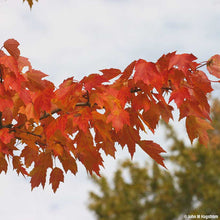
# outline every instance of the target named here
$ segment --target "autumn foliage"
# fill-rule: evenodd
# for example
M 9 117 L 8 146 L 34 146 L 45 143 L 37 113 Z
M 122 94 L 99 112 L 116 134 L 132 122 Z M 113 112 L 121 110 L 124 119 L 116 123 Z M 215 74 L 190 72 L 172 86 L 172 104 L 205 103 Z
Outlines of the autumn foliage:
M 66 79 L 56 89 L 53 83 L 45 79 L 47 75 L 40 71 L 33 69 L 28 59 L 20 56 L 19 43 L 13 39 L 9 39 L 2 46 L 0 52 L 0 172 L 7 171 L 10 161 L 17 173 L 30 177 L 32 189 L 40 185 L 45 186 L 47 173 L 49 177 L 49 181 L 54 191 L 59 187 L 59 183 L 64 181 L 64 172 L 77 173 L 77 161 L 81 162 L 90 174 L 95 173 L 99 175 L 100 166 L 103 166 L 103 160 L 100 153 L 101 149 L 108 155 L 115 157 L 116 145 L 127 146 L 132 158 L 137 146 L 141 148 L 160 165 L 165 166 L 160 153 L 165 152 L 159 145 L 150 140 L 145 140 L 141 138 L 140 132 L 154 132 L 161 118 L 167 123 L 173 118 L 174 103 L 180 111 L 179 120 L 186 118 L 186 127 L 191 143 L 196 137 L 205 146 L 208 142 L 207 130 L 212 128 L 210 124 L 210 107 L 207 100 L 207 94 L 212 91 L 211 82 L 203 71 L 198 69 L 206 64 L 210 74 L 220 78 L 220 55 L 215 55 L 206 62 L 197 64 L 195 55 L 189 54 L 176 54 L 175 52 L 164 55 L 155 63 L 146 61 L 142 59 L 133 62 L 123 71 L 111 68 L 102 70 L 98 73 L 86 76 L 80 81 L 76 81 L 73 77 Z

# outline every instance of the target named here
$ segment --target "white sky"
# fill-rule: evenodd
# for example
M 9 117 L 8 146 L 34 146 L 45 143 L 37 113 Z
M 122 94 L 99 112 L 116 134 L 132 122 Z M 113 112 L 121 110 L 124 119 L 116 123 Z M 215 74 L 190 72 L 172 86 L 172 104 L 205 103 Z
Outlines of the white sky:
M 50 75 L 48 79 L 52 81 L 57 85 L 62 82 L 65 78 L 73 76 L 77 79 L 81 79 L 84 75 L 92 73 L 105 68 L 116 68 L 123 69 L 134 60 L 141 58 L 155 62 L 162 54 L 174 51 L 181 53 L 192 53 L 202 61 L 209 59 L 212 55 L 220 53 L 220 0 L 100 0 L 39 0 L 30 11 L 26 3 L 22 5 L 22 0 L 0 0 L 0 45 L 9 38 L 13 38 L 19 41 L 22 56 L 29 57 L 33 67 Z M 29 182 L 22 177 L 18 177 L 9 167 L 8 175 L 0 174 L 0 219 L 9 220 L 40 220 L 76 219 L 82 220 L 95 219 L 91 212 L 86 209 L 88 198 L 88 191 L 95 187 L 88 179 L 85 170 L 81 167 L 77 176 L 67 175 L 64 184 L 61 184 L 56 194 L 53 194 L 50 186 L 46 186 L 44 190 L 37 188 L 31 192 Z M 118 160 L 107 158 L 105 164 L 105 168 L 103 172 L 107 175 L 111 175 Z M 143 161 L 150 158 L 139 150 L 133 159 Z M 161 142 L 162 131 L 160 129 L 154 140 Z M 128 155 L 126 150 L 117 154 L 119 158 L 124 158 Z M 217 90 L 219 95 L 219 86 L 214 86 Z

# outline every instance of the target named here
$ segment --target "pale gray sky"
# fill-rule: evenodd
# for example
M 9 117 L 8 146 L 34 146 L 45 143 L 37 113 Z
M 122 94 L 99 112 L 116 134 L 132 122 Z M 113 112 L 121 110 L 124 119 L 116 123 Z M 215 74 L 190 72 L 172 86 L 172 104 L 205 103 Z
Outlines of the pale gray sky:
M 84 75 L 92 73 L 104 68 L 118 68 L 123 69 L 133 60 L 141 58 L 151 61 L 156 61 L 162 54 L 174 51 L 192 53 L 202 61 L 209 59 L 212 55 L 220 53 L 220 0 L 111 0 L 39 0 L 30 11 L 27 5 L 18 0 L 0 0 L 0 45 L 9 38 L 13 38 L 19 41 L 22 56 L 28 57 L 34 67 L 50 75 L 48 79 L 52 81 L 57 85 L 62 82 L 65 78 L 73 76 L 77 79 L 81 79 Z M 51 187 L 46 186 L 44 190 L 37 188 L 31 192 L 29 182 L 22 177 L 18 177 L 9 167 L 8 175 L 0 174 L 0 219 L 9 220 L 55 220 L 62 219 L 91 220 L 96 218 L 86 209 L 88 190 L 95 186 L 88 180 L 85 170 L 81 167 L 77 176 L 67 175 L 64 184 L 61 184 L 56 194 L 52 192 Z M 117 163 L 114 159 L 107 158 L 103 172 L 107 175 L 112 175 L 113 170 Z M 140 161 L 150 158 L 139 150 L 133 159 Z M 161 136 L 163 132 L 159 129 L 154 140 L 161 143 Z M 128 154 L 126 149 L 117 154 L 119 158 L 125 158 Z

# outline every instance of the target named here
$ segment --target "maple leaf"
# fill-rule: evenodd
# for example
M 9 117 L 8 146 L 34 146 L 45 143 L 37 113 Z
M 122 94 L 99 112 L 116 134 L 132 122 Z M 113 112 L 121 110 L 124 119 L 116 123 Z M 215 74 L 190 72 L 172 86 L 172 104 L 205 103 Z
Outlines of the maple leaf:
M 80 98 L 82 94 L 82 83 L 80 83 L 74 82 L 73 77 L 72 77 L 63 81 L 59 87 L 60 88 L 55 91 L 55 100 L 56 105 L 64 110 L 69 111 L 71 111 L 75 105 L 79 102 L 80 102 Z
M 12 108 L 13 107 L 13 103 L 12 99 L 6 96 L 6 98 L 2 98 L 0 95 L 0 111 L 3 112 L 4 110 L 4 109 L 8 108 Z
M 122 80 L 128 80 L 131 76 L 135 67 L 137 61 L 134 61 L 130 64 L 129 64 L 123 72 L 121 77 L 119 78 Z
M 38 117 L 39 117 L 41 112 L 50 112 L 51 110 L 52 105 L 51 101 L 53 97 L 54 99 L 54 91 L 53 93 L 54 88 L 48 87 L 43 90 L 44 91 L 39 91 L 36 93 L 35 93 L 33 98 L 34 104 L 34 108 Z
M 0 129 L 0 140 L 5 144 L 7 144 L 11 142 L 11 138 L 12 140 L 14 138 L 14 134 L 10 133 L 9 134 L 9 129 L 7 128 L 4 128 Z
M 32 71 L 32 67 L 30 62 L 29 62 L 28 58 L 21 56 L 19 56 L 18 61 L 17 59 L 19 71 L 22 72 L 24 67 L 28 67 L 28 71 Z
M 23 176 L 28 175 L 29 175 L 28 173 L 23 166 L 23 164 L 21 162 L 21 158 L 18 156 L 14 156 L 12 161 L 13 163 L 13 168 L 16 169 L 17 174 L 19 175 L 21 173 Z
M 169 119 L 173 119 L 172 112 L 174 110 L 173 107 L 161 101 L 159 102 L 157 103 L 159 104 L 157 104 L 160 110 L 160 113 L 163 120 L 167 123 L 169 122 Z
M 69 154 L 71 153 L 64 152 L 63 155 L 58 157 L 62 165 L 65 172 L 67 173 L 68 169 L 69 170 L 75 175 L 77 172 L 77 167 L 76 160 Z
M 101 114 L 95 111 L 93 111 L 92 114 L 92 119 L 93 119 L 92 121 L 94 128 L 96 132 L 96 136 L 98 133 L 100 137 L 101 136 L 103 140 L 111 140 L 111 133 L 110 135 L 111 128 L 110 124 L 106 124 L 106 116 L 103 114 Z
M 25 165 L 27 168 L 31 166 L 32 163 L 36 160 L 37 160 L 38 155 L 38 151 L 28 146 L 26 146 L 22 151 L 20 156 L 23 157 L 24 157 L 24 161 Z
M 89 76 L 85 76 L 81 81 L 81 84 L 82 82 L 84 86 L 87 91 L 91 91 L 92 89 L 97 87 L 101 85 L 104 82 L 108 81 L 105 77 L 98 74 L 90 74 Z
M 73 127 L 78 126 L 82 131 L 87 132 L 87 131 L 89 127 L 89 122 L 92 118 L 91 110 L 90 108 L 86 106 L 87 107 L 82 108 L 77 111 L 77 115 L 74 114 L 72 118 Z
M 48 139 L 56 132 L 54 131 L 60 130 L 63 135 L 64 135 L 64 132 L 66 127 L 67 119 L 67 115 L 63 115 L 65 116 L 60 116 L 56 119 L 55 119 L 51 117 L 51 118 L 46 120 L 45 130 L 46 136 Z
M 53 164 L 52 157 L 50 152 L 43 152 L 41 153 L 40 153 L 37 159 L 36 161 L 35 159 L 35 165 L 33 169 L 32 169 L 30 173 L 31 179 L 31 185 L 32 189 L 40 185 L 41 184 L 43 188 L 44 188 L 46 181 L 46 173 L 48 168 L 52 168 Z
M 48 149 L 52 149 L 55 156 L 62 156 L 63 154 L 63 146 L 61 144 L 57 143 L 53 143 L 54 144 L 50 144 L 48 147 Z
M 13 39 L 8 39 L 8 40 L 4 42 L 4 47 L 8 52 L 8 53 L 16 59 L 18 59 L 20 55 L 20 50 L 18 48 L 19 44 L 18 41 L 17 41 Z
M 77 145 L 77 150 L 76 148 L 75 155 L 78 160 L 83 163 L 83 164 L 91 175 L 93 172 L 93 171 L 98 175 L 99 175 L 100 167 L 98 166 L 103 166 L 103 161 L 99 151 L 98 150 L 93 144 L 93 138 L 89 130 L 85 134 L 84 132 L 80 130 L 77 134 L 74 140 L 74 141 Z
M 80 162 L 84 165 L 86 169 L 90 174 L 91 176 L 94 171 L 97 175 L 101 176 L 100 175 L 100 167 L 98 166 L 103 166 L 103 160 L 100 154 L 100 152 L 98 152 L 98 149 L 92 146 L 85 146 L 85 148 L 83 149 L 81 148 L 76 155 Z
M 105 154 L 108 155 L 113 156 L 111 157 L 115 158 L 115 151 L 116 153 L 115 145 L 113 141 L 105 140 L 107 141 L 100 142 L 96 144 L 98 145 L 96 145 L 98 149 L 100 149 L 104 150 Z
M 111 68 L 109 69 L 104 69 L 99 71 L 102 72 L 104 77 L 106 80 L 110 80 L 121 74 L 121 71 L 118 69 Z
M 129 114 L 126 110 L 122 109 L 119 108 L 115 105 L 113 109 L 112 108 L 112 112 L 108 115 L 106 122 L 106 123 L 110 123 L 111 122 L 113 127 L 115 128 L 116 132 L 123 128 L 124 124 L 130 125 Z
M 193 73 L 195 74 L 191 75 L 191 79 L 193 84 L 196 87 L 200 88 L 204 93 L 205 94 L 209 93 L 213 91 L 211 84 L 211 82 L 203 71 L 197 70 L 199 71 L 197 71 Z
M 139 93 L 139 94 L 135 96 L 134 94 L 132 99 L 132 101 L 131 99 L 133 109 L 137 111 L 143 109 L 145 110 L 143 111 L 148 111 L 150 108 L 150 102 L 151 102 L 148 98 L 146 94 L 143 94 Z
M 191 97 L 189 92 L 188 89 L 189 88 L 183 87 L 182 87 L 178 89 L 173 91 L 172 92 L 169 99 L 169 104 L 173 99 L 179 109 L 182 104 L 184 100 L 189 99 L 191 98 L 189 97 Z
M 30 173 L 31 178 L 31 182 L 30 180 L 32 191 L 33 189 L 33 188 L 37 187 L 41 184 L 43 188 L 44 188 L 46 181 L 46 173 L 47 169 L 43 166 L 36 166 Z
M 16 77 L 17 76 L 19 75 L 19 71 L 18 67 L 17 62 L 12 56 L 8 56 L 4 55 L 6 56 L 1 56 L 0 59 L 0 64 L 1 64 L 6 68 L 7 68 L 11 71 L 15 73 Z
M 135 67 L 134 81 L 135 83 L 139 81 L 139 80 L 144 82 L 144 83 L 148 85 L 152 85 L 156 87 L 156 88 L 160 88 L 162 85 L 162 79 L 158 71 L 155 64 L 151 62 L 148 62 L 142 59 L 141 59 L 136 62 Z
M 158 71 L 165 73 L 169 68 L 169 66 L 171 58 L 175 56 L 175 52 L 171 52 L 173 53 L 169 53 L 165 55 L 163 55 L 161 56 L 156 63 L 156 68 L 157 66 Z
M 142 115 L 140 113 L 141 119 L 146 125 L 147 125 L 150 130 L 154 133 L 154 131 L 159 121 L 160 117 L 160 111 L 159 107 L 156 103 L 152 102 L 151 101 L 149 110 L 143 112 Z
M 8 165 L 7 162 L 3 156 L 4 155 L 0 155 L 0 172 L 1 174 L 3 170 L 4 171 L 6 175 Z
M 64 177 L 63 172 L 60 168 L 56 167 L 52 170 L 52 171 L 50 175 L 50 184 L 52 184 L 52 188 L 54 192 L 54 194 L 59 186 L 60 182 L 64 182 Z
M 166 152 L 163 148 L 159 147 L 161 146 L 157 144 L 152 141 L 142 140 L 144 141 L 139 141 L 138 143 L 141 148 L 152 158 L 159 164 L 163 166 L 165 169 L 166 167 L 163 161 L 164 159 L 161 155 L 160 157 L 160 153 Z
M 27 1 L 30 7 L 31 8 L 32 8 L 34 0 L 27 0 L 23 0 L 23 2 Z M 34 1 L 38 2 L 38 0 L 36 0 Z
M 132 159 L 135 151 L 136 142 L 137 144 L 140 139 L 140 136 L 138 131 L 135 129 L 127 125 L 125 125 L 122 130 L 119 131 L 115 139 L 122 147 L 126 145 L 127 145 L 129 152 L 131 156 Z
M 213 56 L 208 60 L 207 64 L 207 68 L 210 74 L 211 74 L 217 77 L 218 78 L 220 78 L 220 55 L 217 54 Z
M 25 106 L 21 106 L 18 112 L 19 113 L 26 115 L 28 120 L 33 119 L 39 120 L 38 119 L 36 116 L 36 113 L 34 107 L 32 103 L 29 103 Z
M 45 74 L 42 72 L 38 70 L 30 69 L 32 70 L 27 71 L 24 75 L 24 77 L 30 82 L 28 82 L 30 86 L 29 86 L 31 90 L 43 90 L 45 88 L 44 81 L 41 79 L 49 75 Z
M 199 142 L 204 145 L 207 146 L 208 142 L 208 137 L 207 130 L 213 129 L 213 128 L 208 121 L 205 120 L 194 116 L 188 116 L 186 119 L 186 126 L 187 132 L 191 142 L 192 143 L 194 139 L 198 137 L 199 138 Z
M 194 64 L 193 66 L 192 61 L 196 60 L 198 58 L 196 57 L 192 54 L 175 54 L 175 56 L 172 56 L 169 62 L 168 70 L 169 69 L 170 69 L 175 66 L 179 66 L 177 67 L 184 72 L 190 68 L 194 67 Z

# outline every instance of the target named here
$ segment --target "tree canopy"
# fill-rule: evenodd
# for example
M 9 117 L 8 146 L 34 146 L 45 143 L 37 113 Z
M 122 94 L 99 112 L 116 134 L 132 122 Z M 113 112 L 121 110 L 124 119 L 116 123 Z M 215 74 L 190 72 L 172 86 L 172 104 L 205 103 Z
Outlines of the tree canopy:
M 215 55 L 205 62 L 199 63 L 193 54 L 177 54 L 173 52 L 162 56 L 155 62 L 150 62 L 143 59 L 135 60 L 122 71 L 114 68 L 100 70 L 101 73 L 96 73 L 85 76 L 81 81 L 76 81 L 73 77 L 66 79 L 56 88 L 53 83 L 45 79 L 46 74 L 33 68 L 30 62 L 26 57 L 20 56 L 19 43 L 13 39 L 6 40 L 0 50 L 0 172 L 7 172 L 9 162 L 12 161 L 13 168 L 17 173 L 30 178 L 32 189 L 40 185 L 45 186 L 47 170 L 51 170 L 49 180 L 55 193 L 60 183 L 64 181 L 64 173 L 71 172 L 75 175 L 77 171 L 77 160 L 82 163 L 90 174 L 95 173 L 99 175 L 100 168 L 103 164 L 103 159 L 100 153 L 101 149 L 108 155 L 115 157 L 115 144 L 117 143 L 123 147 L 127 146 L 132 158 L 136 148 L 138 146 L 159 164 L 165 167 L 161 153 L 166 152 L 163 148 L 151 140 L 146 140 L 141 133 L 154 132 L 161 118 L 167 123 L 173 118 L 174 103 L 180 111 L 179 120 L 186 118 L 186 129 L 191 142 L 197 137 L 202 145 L 208 145 L 207 130 L 211 129 L 210 107 L 206 95 L 213 90 L 209 79 L 204 71 L 199 69 L 206 65 L 209 73 L 220 79 L 220 55 Z
M 212 117 L 214 130 L 209 132 L 210 142 L 206 149 L 198 142 L 191 146 L 187 146 L 183 141 L 178 139 L 177 135 L 172 127 L 168 126 L 167 131 L 168 138 L 172 140 L 172 144 L 169 151 L 170 155 L 166 159 L 170 164 L 170 171 L 163 170 L 155 163 L 151 163 L 147 162 L 145 166 L 141 166 L 137 163 L 133 163 L 129 160 L 124 161 L 115 172 L 112 179 L 103 176 L 100 178 L 94 176 L 92 180 L 99 187 L 99 192 L 92 191 L 89 195 L 89 209 L 94 212 L 99 220 L 127 219 L 136 220 L 145 219 L 145 220 L 156 219 L 162 219 L 166 220 L 183 219 L 183 215 L 220 215 L 219 205 L 220 203 L 220 183 L 219 179 L 220 173 L 220 115 L 220 101 L 215 101 L 213 105 Z

